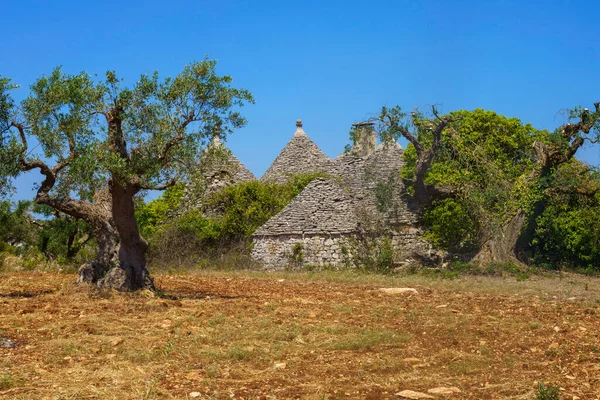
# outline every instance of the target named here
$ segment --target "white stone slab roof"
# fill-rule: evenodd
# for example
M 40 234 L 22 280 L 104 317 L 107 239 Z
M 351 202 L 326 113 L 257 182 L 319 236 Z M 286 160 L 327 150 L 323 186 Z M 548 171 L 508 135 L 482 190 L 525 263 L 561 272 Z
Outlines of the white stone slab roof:
M 332 179 L 317 178 L 310 183 L 295 199 L 278 214 L 266 222 L 253 236 L 299 235 L 335 235 L 356 232 L 358 228 L 358 222 L 350 195 Z
M 291 139 L 261 178 L 262 181 L 273 181 L 277 183 L 283 183 L 291 175 L 300 173 L 321 172 L 325 172 L 330 160 L 309 137 L 302 128 L 302 123 L 299 119 L 296 124 L 297 128 Z

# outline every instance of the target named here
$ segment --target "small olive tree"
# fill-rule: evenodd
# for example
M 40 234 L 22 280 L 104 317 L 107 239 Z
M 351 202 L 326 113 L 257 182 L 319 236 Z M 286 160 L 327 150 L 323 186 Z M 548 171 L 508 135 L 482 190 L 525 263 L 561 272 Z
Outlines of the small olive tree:
M 79 281 L 122 290 L 153 289 L 153 282 L 146 265 L 147 244 L 139 232 L 134 213 L 134 198 L 147 190 L 163 190 L 177 183 L 184 174 L 186 165 L 193 165 L 202 148 L 218 127 L 219 135 L 224 136 L 245 124 L 245 119 L 239 114 L 239 107 L 254 100 L 248 90 L 231 88 L 232 77 L 215 74 L 216 61 L 205 60 L 187 65 L 175 78 L 160 79 L 158 73 L 143 75 L 132 87 L 126 87 L 114 72 L 107 72 L 105 78 L 97 79 L 85 73 L 70 75 L 57 68 L 50 75 L 41 77 L 31 86 L 29 96 L 17 106 L 9 92 L 17 87 L 8 79 L 0 77 L 0 177 L 3 191 L 7 191 L 12 179 L 27 171 L 38 170 L 43 176 L 34 201 L 86 222 L 91 226 L 99 249 L 97 259 L 81 267 Z

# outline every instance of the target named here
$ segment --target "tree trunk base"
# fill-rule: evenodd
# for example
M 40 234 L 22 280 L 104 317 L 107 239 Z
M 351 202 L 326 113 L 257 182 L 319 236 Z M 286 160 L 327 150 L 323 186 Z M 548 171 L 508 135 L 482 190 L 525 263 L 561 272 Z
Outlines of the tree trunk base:
M 519 210 L 502 228 L 497 236 L 490 239 L 485 242 L 478 253 L 473 257 L 472 262 L 480 265 L 498 262 L 509 262 L 520 265 L 523 264 L 517 257 L 517 247 L 518 241 L 526 220 L 526 216 L 524 210 Z
M 132 268 L 124 269 L 120 267 L 117 267 L 110 270 L 97 284 L 101 288 L 112 289 L 123 292 L 128 291 L 132 291 L 145 289 L 153 291 L 155 288 L 154 283 L 147 268 L 143 267 L 134 274 Z
M 149 272 L 145 266 L 140 268 L 134 273 L 132 268 L 123 268 L 119 266 L 108 267 L 99 265 L 97 262 L 85 263 L 80 267 L 79 272 L 78 284 L 88 284 L 96 286 L 103 289 L 113 289 L 122 292 L 133 291 L 145 289 L 150 290 L 155 290 L 154 282 Z

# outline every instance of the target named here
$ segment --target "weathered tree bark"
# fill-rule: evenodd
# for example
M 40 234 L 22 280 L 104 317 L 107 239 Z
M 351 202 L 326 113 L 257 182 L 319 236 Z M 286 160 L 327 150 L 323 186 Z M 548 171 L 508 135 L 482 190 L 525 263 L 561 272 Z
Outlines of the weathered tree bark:
M 521 263 L 517 255 L 517 244 L 526 221 L 526 214 L 523 209 L 518 209 L 516 213 L 506 222 L 502 225 L 498 232 L 494 232 L 492 236 L 485 240 L 479 251 L 471 261 L 478 264 L 486 264 L 494 262 L 502 262 L 509 261 L 515 263 Z
M 119 238 L 110 220 L 104 220 L 98 219 L 92 222 L 88 221 L 92 228 L 93 235 L 98 246 L 98 253 L 95 259 L 82 265 L 79 270 L 79 274 L 78 283 L 84 283 L 96 285 L 102 287 L 104 286 L 103 282 L 108 272 L 112 269 L 118 267 L 119 263 L 118 257 L 119 245 Z
M 414 191 L 414 198 L 419 204 L 423 208 L 427 206 L 435 199 L 447 198 L 455 195 L 454 191 L 450 188 L 445 188 L 439 187 L 425 183 L 425 177 L 442 143 L 442 133 L 453 120 L 450 116 L 439 117 L 436 107 L 432 107 L 432 112 L 435 118 L 430 121 L 421 121 L 416 113 L 412 114 L 413 125 L 417 128 L 417 133 L 412 132 L 392 113 L 388 113 L 379 117 L 379 120 L 385 125 L 387 129 L 393 132 L 397 132 L 410 142 L 414 146 L 417 156 L 412 184 Z M 432 135 L 432 143 L 427 150 L 418 139 L 418 131 L 429 131 Z
M 135 218 L 133 196 L 140 190 L 135 187 L 125 186 L 112 182 L 110 186 L 114 224 L 120 241 L 118 251 L 118 266 L 113 267 L 102 280 L 99 285 L 103 287 L 112 288 L 121 291 L 126 291 L 144 289 L 154 290 L 154 283 L 147 268 L 146 252 L 148 247 L 147 243 L 140 235 Z

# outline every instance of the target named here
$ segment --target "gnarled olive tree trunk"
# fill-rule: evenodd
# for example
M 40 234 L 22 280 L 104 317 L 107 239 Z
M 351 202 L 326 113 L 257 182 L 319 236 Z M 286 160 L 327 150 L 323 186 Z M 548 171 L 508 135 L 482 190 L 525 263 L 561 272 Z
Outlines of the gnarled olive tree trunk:
M 479 264 L 485 264 L 493 262 L 501 262 L 508 261 L 520 263 L 517 256 L 517 245 L 526 221 L 526 214 L 523 209 L 519 208 L 516 213 L 495 232 L 483 242 L 479 251 L 471 261 Z
M 145 289 L 154 289 L 154 283 L 147 268 L 146 252 L 148 247 L 147 243 L 140 235 L 135 217 L 134 196 L 139 190 L 135 187 L 120 185 L 111 181 L 110 188 L 112 200 L 112 215 L 119 240 L 118 251 L 118 264 L 111 268 L 99 284 L 102 287 L 107 287 L 123 291 Z

